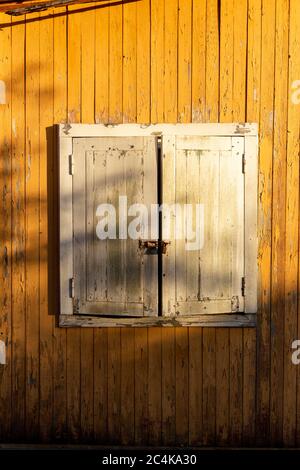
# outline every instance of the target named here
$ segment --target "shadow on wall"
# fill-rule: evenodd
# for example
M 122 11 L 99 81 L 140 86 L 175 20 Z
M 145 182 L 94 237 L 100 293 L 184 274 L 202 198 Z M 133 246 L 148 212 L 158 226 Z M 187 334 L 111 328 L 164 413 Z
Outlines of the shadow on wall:
M 27 24 L 37 22 L 41 22 L 50 18 L 56 18 L 77 14 L 77 13 L 81 14 L 85 12 L 93 11 L 105 8 L 132 3 L 136 3 L 142 0 L 125 0 L 113 1 L 110 3 L 107 2 L 107 0 L 96 0 L 104 3 L 92 6 L 84 7 L 77 10 L 75 8 L 76 4 L 71 5 L 74 9 L 66 11 L 65 12 L 55 13 L 55 8 L 53 13 L 48 14 L 50 15 L 45 15 L 41 17 L 33 17 L 27 16 L 26 19 L 18 20 L 14 20 L 13 26 L 21 25 L 26 23 Z M 4 23 L 0 23 L 0 28 L 2 29 L 7 28 L 12 26 L 9 20 L 8 22 Z M 90 3 L 86 0 L 81 3 Z M 64 7 L 64 5 L 61 5 L 60 8 Z M 13 18 L 18 18 L 17 16 Z M 10 18 L 10 16 L 7 17 Z

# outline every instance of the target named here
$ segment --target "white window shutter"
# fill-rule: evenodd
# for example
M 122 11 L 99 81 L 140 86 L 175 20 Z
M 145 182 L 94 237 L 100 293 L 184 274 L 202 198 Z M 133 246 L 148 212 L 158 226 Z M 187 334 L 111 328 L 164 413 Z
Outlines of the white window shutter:
M 193 206 L 193 223 L 192 230 L 196 229 L 195 223 L 196 215 L 195 204 L 201 204 L 204 212 L 203 226 L 197 228 L 203 230 L 203 247 L 192 251 L 187 249 L 187 231 L 181 239 L 176 239 L 173 229 L 170 247 L 163 259 L 163 315 L 174 315 L 218 314 L 244 312 L 244 296 L 243 287 L 245 272 L 244 249 L 245 226 L 244 222 L 245 214 L 244 194 L 245 188 L 245 177 L 243 165 L 244 157 L 244 137 L 230 137 L 168 136 L 163 138 L 163 201 L 168 204 L 177 203 L 183 208 L 187 203 Z M 163 226 L 163 237 L 166 236 L 166 227 Z M 189 223 L 185 215 L 184 227 Z
M 119 196 L 127 196 L 127 204 L 144 203 L 150 214 L 150 205 L 157 203 L 157 178 L 156 137 L 79 138 L 73 140 L 73 202 L 74 258 L 74 313 L 80 314 L 137 317 L 157 315 L 157 256 L 147 256 L 139 246 L 139 239 L 120 239 L 119 227 Z M 99 239 L 97 235 L 97 209 L 100 204 L 110 204 L 116 209 L 116 239 Z

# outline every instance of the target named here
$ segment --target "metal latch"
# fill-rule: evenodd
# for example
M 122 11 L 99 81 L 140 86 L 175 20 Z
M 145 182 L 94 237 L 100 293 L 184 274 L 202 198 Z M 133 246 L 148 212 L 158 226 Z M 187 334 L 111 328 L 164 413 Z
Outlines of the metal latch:
M 151 252 L 154 250 L 157 250 L 157 253 L 166 254 L 168 245 L 172 244 L 171 243 L 170 241 L 160 240 L 141 240 L 140 238 L 139 243 L 139 247 L 140 249 L 144 249 Z

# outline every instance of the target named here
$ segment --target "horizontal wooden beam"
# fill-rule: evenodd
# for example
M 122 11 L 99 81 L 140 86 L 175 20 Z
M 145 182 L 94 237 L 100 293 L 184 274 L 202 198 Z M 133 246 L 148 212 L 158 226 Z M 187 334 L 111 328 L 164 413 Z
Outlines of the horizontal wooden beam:
M 62 327 L 144 327 L 190 327 L 194 326 L 203 327 L 256 327 L 256 315 L 232 314 L 217 314 L 215 315 L 198 315 L 188 316 L 166 317 L 153 317 L 131 318 L 110 318 L 82 315 L 59 315 L 59 326 Z

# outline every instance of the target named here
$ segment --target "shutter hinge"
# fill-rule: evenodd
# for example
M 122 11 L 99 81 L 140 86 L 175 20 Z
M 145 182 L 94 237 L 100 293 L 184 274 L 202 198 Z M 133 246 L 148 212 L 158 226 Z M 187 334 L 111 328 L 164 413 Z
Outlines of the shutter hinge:
M 245 173 L 246 161 L 245 154 L 243 154 L 242 157 L 242 171 L 243 175 Z
M 244 298 L 245 295 L 245 277 L 242 277 L 241 282 L 241 293 Z
M 74 158 L 73 154 L 70 154 L 69 157 L 69 173 L 70 175 L 74 175 Z
M 69 292 L 70 298 L 74 298 L 75 296 L 74 278 L 70 278 L 69 281 Z

